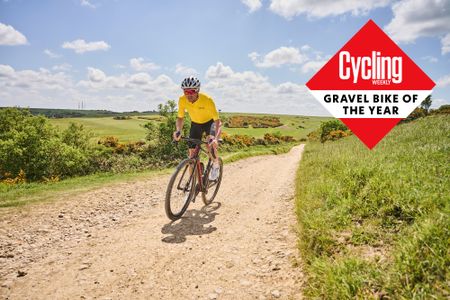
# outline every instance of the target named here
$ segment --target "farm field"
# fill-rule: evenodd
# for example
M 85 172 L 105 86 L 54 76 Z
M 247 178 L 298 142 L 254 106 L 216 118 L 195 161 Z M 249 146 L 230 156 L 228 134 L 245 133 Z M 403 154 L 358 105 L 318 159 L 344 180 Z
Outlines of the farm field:
M 55 125 L 63 129 L 67 128 L 72 123 L 80 124 L 84 125 L 86 129 L 90 130 L 93 134 L 92 140 L 96 141 L 100 138 L 106 136 L 115 136 L 122 142 L 127 142 L 143 140 L 145 139 L 146 129 L 142 126 L 150 120 L 159 121 L 161 116 L 155 115 L 142 116 L 149 119 L 143 119 L 136 117 L 131 117 L 131 119 L 123 120 L 116 120 L 112 117 L 86 118 L 72 118 L 50 119 L 51 124 Z
M 127 120 L 116 120 L 111 117 L 91 118 L 74 118 L 52 119 L 49 121 L 53 124 L 63 129 L 68 127 L 70 123 L 82 124 L 94 134 L 93 139 L 95 141 L 104 136 L 116 136 L 122 142 L 136 141 L 145 139 L 146 131 L 143 125 L 150 120 L 138 118 L 134 116 Z M 223 131 L 232 135 L 238 134 L 251 136 L 257 138 L 262 138 L 265 133 L 272 133 L 279 132 L 283 135 L 290 135 L 297 139 L 305 138 L 308 133 L 318 128 L 322 122 L 332 119 L 331 117 L 317 117 L 303 116 L 281 115 L 251 114 L 237 113 L 221 113 L 222 117 L 239 116 L 255 116 L 260 117 L 265 116 L 280 117 L 280 122 L 284 125 L 273 128 L 227 128 L 223 127 Z M 160 120 L 160 116 L 155 115 L 142 116 L 155 121 Z

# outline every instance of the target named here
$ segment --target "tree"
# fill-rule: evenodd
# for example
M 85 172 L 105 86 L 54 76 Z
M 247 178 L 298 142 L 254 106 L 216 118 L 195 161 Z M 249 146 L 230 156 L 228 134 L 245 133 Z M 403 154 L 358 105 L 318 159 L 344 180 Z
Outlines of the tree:
M 423 100 L 420 106 L 421 108 L 425 109 L 428 114 L 429 110 L 430 106 L 431 108 L 432 102 L 431 95 L 429 95 L 424 99 L 426 100 Z
M 149 149 L 151 157 L 158 160 L 163 164 L 172 162 L 186 156 L 187 151 L 187 147 L 186 143 L 180 143 L 177 148 L 172 142 L 172 135 L 176 128 L 177 108 L 176 102 L 170 99 L 167 103 L 158 105 L 159 114 L 165 119 L 160 123 L 150 122 L 144 125 L 147 130 L 147 134 L 146 139 L 150 141 L 152 146 Z M 187 114 L 184 119 L 183 136 L 187 136 L 190 125 L 190 119 Z

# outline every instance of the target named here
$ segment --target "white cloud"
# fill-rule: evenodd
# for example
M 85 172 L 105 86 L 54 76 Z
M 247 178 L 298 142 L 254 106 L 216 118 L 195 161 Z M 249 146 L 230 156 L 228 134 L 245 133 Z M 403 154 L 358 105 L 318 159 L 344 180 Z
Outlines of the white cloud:
M 256 11 L 262 7 L 262 5 L 261 0 L 241 0 L 242 3 L 246 5 L 249 9 L 249 12 L 252 13 Z
M 234 73 L 231 68 L 231 67 L 223 65 L 223 63 L 219 62 L 214 66 L 210 66 L 206 72 L 206 78 L 211 79 L 224 78 L 228 78 L 232 75 L 234 74 Z
M 171 99 L 177 99 L 181 94 L 179 84 L 174 83 L 171 77 L 163 74 L 154 78 L 143 72 L 132 74 L 124 73 L 117 75 L 109 75 L 99 69 L 91 67 L 87 68 L 85 80 L 75 82 L 72 77 L 62 72 L 44 69 L 18 71 L 8 65 L 0 65 L 0 94 L 2 98 L 2 105 L 11 106 L 17 105 L 35 107 L 70 108 L 76 108 L 82 99 L 88 109 L 107 109 L 116 111 L 145 110 L 157 109 L 157 105 Z M 210 66 L 202 83 L 202 91 L 212 96 L 216 102 L 217 108 L 226 111 L 326 115 L 328 114 L 310 95 L 304 85 L 292 82 L 286 82 L 279 84 L 272 84 L 267 77 L 252 71 L 235 71 L 229 66 L 219 62 L 214 65 Z
M 261 60 L 260 58 L 260 54 L 253 52 L 248 55 L 255 65 L 256 66 L 261 68 L 278 67 L 285 64 L 300 64 L 306 61 L 307 57 L 299 51 L 299 49 L 292 47 L 281 47 L 274 50 L 265 55 Z
M 432 56 L 428 55 L 430 56 L 425 56 L 421 58 L 424 60 L 425 60 L 430 63 L 437 63 L 438 61 L 438 60 L 436 57 Z
M 225 111 L 244 112 L 278 113 L 291 114 L 300 114 L 329 115 L 309 93 L 304 85 L 288 82 L 277 85 L 272 84 L 268 78 L 256 72 L 249 71 L 235 72 L 231 67 L 219 62 L 208 68 L 205 75 L 206 81 L 203 85 L 202 90 L 213 97 L 216 103 L 217 108 Z
M 137 58 L 134 58 L 130 59 L 130 65 L 132 69 L 139 72 L 142 71 L 150 71 L 155 70 L 160 68 L 159 66 L 151 62 L 145 62 L 145 60 L 141 57 Z
M 15 29 L 10 25 L 6 25 L 2 23 L 0 23 L 0 45 L 6 45 L 10 46 L 19 45 L 23 45 L 27 44 L 27 38 L 21 33 Z
M 304 74 L 317 71 L 328 61 L 331 56 L 324 56 L 322 52 L 314 50 L 313 48 L 308 45 L 301 46 L 301 52 L 299 49 L 292 47 L 281 47 L 270 52 L 261 58 L 261 55 L 256 52 L 253 52 L 248 55 L 250 59 L 254 62 L 255 66 L 262 68 L 275 67 L 279 67 L 282 65 L 291 65 L 290 70 L 295 72 L 299 69 L 295 66 L 301 66 L 300 70 Z
M 140 85 L 144 85 L 149 83 L 151 79 L 151 77 L 146 73 L 138 73 L 131 76 L 128 81 L 129 82 L 133 84 Z
M 392 9 L 394 16 L 390 23 L 385 28 L 387 32 L 392 38 L 398 42 L 414 42 L 418 37 L 437 36 L 448 33 L 450 30 L 450 0 L 431 0 L 427 1 L 419 0 L 403 0 L 393 4 Z
M 450 53 L 450 33 L 446 34 L 441 40 L 442 49 L 441 50 L 442 55 L 444 55 L 448 53 Z
M 368 0 L 364 1 L 356 0 L 318 0 L 314 1 L 306 0 L 271 0 L 270 10 L 279 15 L 289 20 L 298 15 L 303 14 L 307 15 L 309 17 L 322 18 L 324 17 L 341 15 L 349 12 L 355 15 L 362 15 L 366 14 L 371 10 L 378 7 L 383 7 L 389 4 L 390 0 Z
M 281 94 L 294 94 L 296 93 L 301 94 L 304 90 L 302 86 L 301 85 L 290 82 L 287 82 L 280 84 L 276 87 L 276 91 Z
M 312 47 L 306 44 L 307 45 L 303 45 L 301 48 L 302 51 L 306 52 L 312 49 Z
M 101 70 L 91 67 L 87 69 L 86 79 L 75 83 L 71 77 L 62 72 L 51 71 L 43 68 L 36 70 L 16 70 L 10 66 L 0 64 L 0 94 L 2 100 L 1 104 L 5 106 L 18 106 L 61 108 L 77 108 L 80 100 L 84 101 L 88 109 L 107 109 L 116 111 L 145 110 L 156 109 L 158 104 L 179 96 L 180 90 L 178 84 L 174 84 L 170 77 L 161 75 L 154 79 L 142 84 L 145 80 L 145 75 L 129 74 L 124 73 L 116 76 L 108 76 Z
M 0 79 L 1 77 L 5 77 L 12 78 L 14 76 L 15 72 L 15 71 L 11 66 L 7 65 L 0 65 Z
M 450 103 L 447 99 L 437 98 L 432 98 L 432 103 L 431 108 L 435 109 L 438 108 L 442 105 L 449 105 Z
M 71 42 L 65 42 L 62 46 L 62 48 L 67 49 L 71 49 L 80 54 L 87 52 L 94 51 L 102 50 L 105 51 L 109 49 L 110 49 L 110 45 L 103 41 L 89 42 L 88 43 L 84 40 L 80 39 L 78 39 Z
M 324 60 L 318 59 L 320 60 L 315 60 L 309 61 L 304 64 L 301 69 L 302 73 L 306 74 L 307 73 L 314 73 L 318 71 L 319 69 L 323 67 L 328 60 Z
M 180 75 L 187 76 L 194 76 L 198 75 L 198 72 L 193 68 L 188 67 L 181 64 L 177 64 L 175 68 L 175 73 Z
M 51 58 L 58 58 L 62 56 L 60 55 L 55 53 L 48 49 L 45 49 L 44 51 L 44 55 L 45 54 Z
M 103 82 L 106 78 L 106 76 L 104 72 L 99 69 L 88 67 L 88 77 L 90 81 L 95 82 Z
M 57 71 L 67 71 L 71 70 L 72 67 L 73 66 L 67 63 L 63 63 L 63 64 L 53 66 L 52 69 L 52 70 Z
M 38 91 L 51 90 L 63 90 L 69 88 L 72 82 L 70 78 L 63 72 L 53 73 L 45 68 L 41 68 L 37 71 L 33 70 L 26 70 L 18 71 L 8 65 L 0 65 L 0 82 L 0 89 L 4 89 L 17 88 L 21 89 L 26 88 L 31 93 L 37 93 Z M 14 96 L 13 92 L 12 96 Z
M 442 87 L 449 86 L 450 84 L 450 74 L 445 76 L 444 76 L 439 79 L 438 79 L 437 83 L 437 87 Z
M 80 4 L 82 5 L 80 6 L 84 6 L 92 8 L 96 8 L 96 6 L 90 3 L 89 0 L 81 0 Z

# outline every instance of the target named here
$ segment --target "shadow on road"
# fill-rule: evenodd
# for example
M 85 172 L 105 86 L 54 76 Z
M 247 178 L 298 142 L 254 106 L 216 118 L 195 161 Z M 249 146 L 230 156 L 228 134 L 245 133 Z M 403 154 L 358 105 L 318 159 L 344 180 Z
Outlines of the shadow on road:
M 217 228 L 211 225 L 203 226 L 214 221 L 217 214 L 216 210 L 220 208 L 221 204 L 220 202 L 214 202 L 209 205 L 204 207 L 200 210 L 192 209 L 187 211 L 180 220 L 174 221 L 164 225 L 160 231 L 164 234 L 170 234 L 170 236 L 163 237 L 162 241 L 166 243 L 182 243 L 186 241 L 186 236 L 191 235 L 200 235 L 209 234 L 217 230 Z

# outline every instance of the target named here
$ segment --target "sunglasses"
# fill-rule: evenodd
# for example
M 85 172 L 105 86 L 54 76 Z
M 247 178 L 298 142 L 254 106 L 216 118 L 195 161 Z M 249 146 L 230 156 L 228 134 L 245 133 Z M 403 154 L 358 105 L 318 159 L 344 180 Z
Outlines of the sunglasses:
M 193 95 L 197 93 L 198 92 L 197 89 L 185 89 L 183 90 L 185 95 Z

